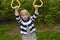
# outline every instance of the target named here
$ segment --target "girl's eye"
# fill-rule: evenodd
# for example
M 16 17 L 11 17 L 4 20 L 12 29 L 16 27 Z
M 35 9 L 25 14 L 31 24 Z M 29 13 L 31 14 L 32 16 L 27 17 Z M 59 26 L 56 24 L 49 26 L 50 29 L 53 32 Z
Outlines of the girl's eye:
M 23 14 L 22 16 L 24 16 Z
M 26 14 L 25 13 L 25 15 L 26 15 Z
M 25 15 L 26 15 L 26 14 L 25 13 Z

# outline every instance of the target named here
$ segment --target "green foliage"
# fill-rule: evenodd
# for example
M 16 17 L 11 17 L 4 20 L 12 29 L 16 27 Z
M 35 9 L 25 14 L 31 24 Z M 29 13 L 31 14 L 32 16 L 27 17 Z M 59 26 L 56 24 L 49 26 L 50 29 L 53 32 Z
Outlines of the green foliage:
M 49 26 L 54 25 L 52 24 L 59 23 L 60 21 L 60 0 L 43 0 L 44 4 L 40 9 L 39 7 L 39 15 L 37 19 L 37 21 L 40 25 L 40 23 L 44 24 L 44 23 L 48 25 Z M 0 0 L 1 3 L 0 8 L 1 8 L 0 13 L 0 21 L 14 21 L 15 20 L 14 11 L 10 6 L 11 2 L 11 0 L 7 1 L 9 0 Z M 34 12 L 33 1 L 34 0 L 20 0 L 21 4 L 21 9 L 20 7 L 19 11 L 23 9 L 25 9 L 29 11 L 32 16 Z M 35 3 L 37 4 L 40 4 L 40 1 L 39 0 Z M 13 6 L 17 5 L 16 0 L 13 5 L 15 5 Z

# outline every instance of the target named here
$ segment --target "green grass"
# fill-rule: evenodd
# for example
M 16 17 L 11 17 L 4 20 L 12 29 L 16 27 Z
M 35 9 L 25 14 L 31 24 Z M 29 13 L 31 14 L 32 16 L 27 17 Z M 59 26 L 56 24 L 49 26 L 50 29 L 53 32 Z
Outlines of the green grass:
M 6 34 L 5 32 L 11 31 L 13 28 L 18 27 L 19 29 L 19 25 L 17 24 L 16 23 L 17 22 L 12 23 L 0 23 L 0 40 L 20 40 L 20 38 L 18 34 L 13 36 L 12 34 L 11 36 Z
M 49 32 L 37 32 L 38 40 L 60 40 L 60 32 L 51 32 L 47 31 Z
M 14 35 L 7 35 L 5 32 L 11 31 L 12 29 L 17 27 L 18 29 L 19 27 L 19 25 L 15 22 L 11 23 L 0 23 L 0 40 L 21 40 L 21 38 L 18 34 Z M 60 32 L 56 32 L 50 31 L 43 32 L 37 31 L 39 32 L 36 32 L 38 40 L 60 40 Z

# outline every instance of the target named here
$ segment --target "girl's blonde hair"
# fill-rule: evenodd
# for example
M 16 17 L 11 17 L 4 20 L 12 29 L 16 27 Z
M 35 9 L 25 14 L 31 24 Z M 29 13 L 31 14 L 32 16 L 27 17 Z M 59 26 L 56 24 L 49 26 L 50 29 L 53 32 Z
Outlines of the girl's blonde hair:
M 20 18 L 23 13 L 27 13 L 29 17 L 30 17 L 30 16 L 29 12 L 25 9 L 21 10 L 20 14 Z

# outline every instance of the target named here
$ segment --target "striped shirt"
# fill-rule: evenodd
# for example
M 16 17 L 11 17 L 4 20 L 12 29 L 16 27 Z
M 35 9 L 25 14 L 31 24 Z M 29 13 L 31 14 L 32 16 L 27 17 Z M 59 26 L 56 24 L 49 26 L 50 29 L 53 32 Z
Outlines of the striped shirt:
M 29 28 L 30 32 L 31 33 L 35 32 L 36 29 L 33 23 L 32 22 L 37 18 L 38 14 L 39 13 L 33 13 L 35 14 L 27 19 L 29 20 L 23 21 L 25 20 L 21 19 L 19 15 L 17 16 L 16 17 L 16 21 L 21 24 L 20 29 L 20 33 L 23 34 L 27 34 L 27 26 Z

